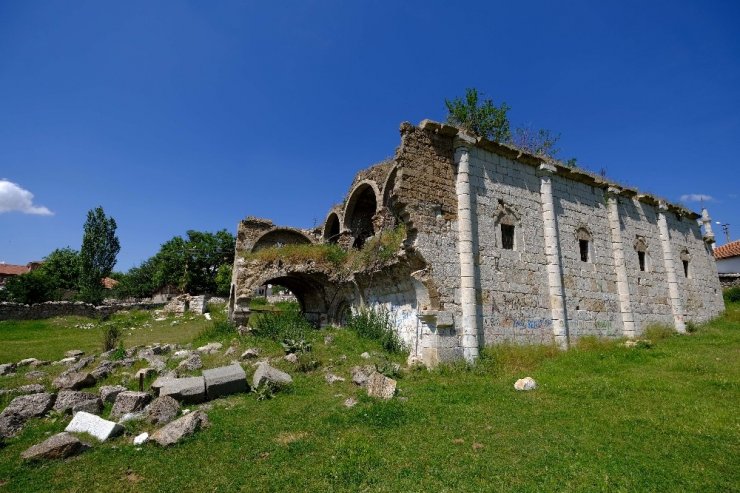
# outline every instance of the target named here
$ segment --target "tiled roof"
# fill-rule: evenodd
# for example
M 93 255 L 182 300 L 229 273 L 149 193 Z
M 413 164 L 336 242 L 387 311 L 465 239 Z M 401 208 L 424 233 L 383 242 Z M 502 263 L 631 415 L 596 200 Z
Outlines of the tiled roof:
M 26 273 L 30 270 L 28 266 L 24 266 L 0 263 L 0 275 L 18 275 Z
M 720 259 L 738 256 L 740 256 L 740 240 L 737 240 L 730 243 L 721 246 L 714 249 L 714 255 L 715 259 Z
M 106 277 L 101 280 L 101 282 L 106 289 L 112 289 L 118 285 L 119 281 L 116 280 L 108 277 Z

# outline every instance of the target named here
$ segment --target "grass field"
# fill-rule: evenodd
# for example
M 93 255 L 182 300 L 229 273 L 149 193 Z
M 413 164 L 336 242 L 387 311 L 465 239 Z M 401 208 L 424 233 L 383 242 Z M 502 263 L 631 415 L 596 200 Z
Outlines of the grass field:
M 328 386 L 322 369 L 307 374 L 294 371 L 286 361 L 277 364 L 294 375 L 293 389 L 262 402 L 249 393 L 213 401 L 206 406 L 212 426 L 169 450 L 147 444 L 139 449 L 131 445 L 131 435 L 147 428 L 130 428 L 127 436 L 99 445 L 71 460 L 30 465 L 22 463 L 19 456 L 27 447 L 64 428 L 67 418 L 53 417 L 33 421 L 0 451 L 0 491 L 520 491 L 740 491 L 740 305 L 734 303 L 723 318 L 703 326 L 693 334 L 656 340 L 651 348 L 625 348 L 617 341 L 586 340 L 566 353 L 547 347 L 490 347 L 475 366 L 456 365 L 406 372 L 398 378 L 399 397 L 387 402 L 372 401 L 350 382 L 349 368 L 366 362 L 358 354 L 370 350 L 376 363 L 386 358 L 377 343 L 365 340 L 346 330 L 331 329 L 311 333 L 315 358 L 348 381 Z M 85 322 L 56 320 L 46 322 L 0 323 L 0 362 L 16 361 L 22 357 L 59 358 L 66 349 L 99 347 L 101 332 L 64 327 Z M 200 318 L 172 325 L 170 320 L 161 322 L 156 331 L 132 330 L 126 337 L 126 346 L 150 341 L 175 342 L 193 338 L 209 324 Z M 232 341 L 241 349 L 258 344 L 270 357 L 282 354 L 277 343 L 250 336 Z M 514 379 L 529 375 L 537 380 L 539 389 L 524 393 L 513 390 Z M 220 354 L 204 360 L 207 367 L 229 360 Z M 350 395 L 361 402 L 348 410 L 341 403 Z M 27 383 L 19 373 L 0 385 Z M 334 344 L 324 346 L 324 335 L 334 334 Z M 229 344 L 235 336 L 222 333 L 220 339 Z M 147 315 L 134 314 L 139 326 Z M 401 362 L 404 356 L 387 356 Z

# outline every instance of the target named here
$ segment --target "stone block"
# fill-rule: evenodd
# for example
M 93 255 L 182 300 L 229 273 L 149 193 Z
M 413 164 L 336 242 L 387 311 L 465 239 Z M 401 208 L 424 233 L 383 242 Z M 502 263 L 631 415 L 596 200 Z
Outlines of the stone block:
M 170 396 L 182 402 L 189 403 L 199 403 L 205 401 L 206 397 L 205 379 L 201 376 L 199 377 L 193 377 L 169 379 L 164 382 L 159 392 L 159 396 Z
M 396 381 L 378 372 L 374 372 L 370 377 L 367 384 L 367 392 L 368 396 L 384 399 L 390 399 L 395 395 L 396 385 Z
M 78 412 L 69 424 L 65 429 L 66 432 L 83 432 L 91 435 L 102 442 L 122 432 L 124 427 L 114 422 L 106 420 L 96 415 L 85 412 Z
M 258 365 L 253 377 L 253 387 L 256 388 L 262 384 L 268 382 L 278 386 L 289 385 L 292 383 L 292 377 L 288 374 L 271 366 L 267 362 L 263 362 Z
M 134 413 L 142 410 L 151 399 L 151 395 L 145 392 L 124 391 L 117 394 L 110 416 L 113 418 L 117 418 L 128 413 Z
M 25 460 L 30 461 L 46 459 L 46 460 L 55 459 L 61 459 L 75 455 L 89 447 L 73 435 L 64 432 L 53 436 L 42 442 L 33 446 L 22 452 L 21 457 Z
M 209 399 L 217 398 L 219 396 L 248 391 L 245 371 L 239 364 L 233 364 L 228 366 L 205 370 L 202 372 L 205 382 L 206 390 L 206 394 Z

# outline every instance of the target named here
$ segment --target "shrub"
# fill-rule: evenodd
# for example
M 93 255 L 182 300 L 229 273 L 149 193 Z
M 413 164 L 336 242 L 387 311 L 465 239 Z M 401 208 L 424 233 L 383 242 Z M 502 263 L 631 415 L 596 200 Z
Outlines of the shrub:
M 254 316 L 249 320 L 254 333 L 260 337 L 264 337 L 281 342 L 290 339 L 299 341 L 305 339 L 305 332 L 314 329 L 297 308 L 271 313 L 261 313 Z
M 723 290 L 723 297 L 726 302 L 740 302 L 740 286 L 736 286 Z
M 664 324 L 650 324 L 643 330 L 642 337 L 651 341 L 656 341 L 666 339 L 674 335 L 676 332 L 674 327 Z
M 389 312 L 384 308 L 371 309 L 363 306 L 357 313 L 350 316 L 346 327 L 354 331 L 361 337 L 379 341 L 385 350 L 392 353 L 400 353 L 405 351 L 404 346 L 391 322 Z
M 110 323 L 103 327 L 103 351 L 109 351 L 115 348 L 119 345 L 122 333 L 118 325 L 114 323 Z

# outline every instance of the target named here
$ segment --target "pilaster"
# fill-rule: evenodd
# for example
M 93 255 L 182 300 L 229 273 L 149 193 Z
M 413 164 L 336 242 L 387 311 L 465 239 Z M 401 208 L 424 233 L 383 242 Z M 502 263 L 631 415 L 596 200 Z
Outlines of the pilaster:
M 618 196 L 621 190 L 615 187 L 609 187 L 606 192 L 607 198 L 607 209 L 611 234 L 612 252 L 617 280 L 617 290 L 619 301 L 624 337 L 635 338 L 635 329 L 634 314 L 632 308 L 626 266 L 624 248 L 624 243 L 621 231 L 618 202 Z
M 676 265 L 670 241 L 670 237 L 665 214 L 667 210 L 667 206 L 664 201 L 660 201 L 658 207 L 658 224 L 662 249 L 667 283 L 668 281 L 669 294 L 676 330 L 681 333 L 685 332 L 684 312 L 676 273 Z

